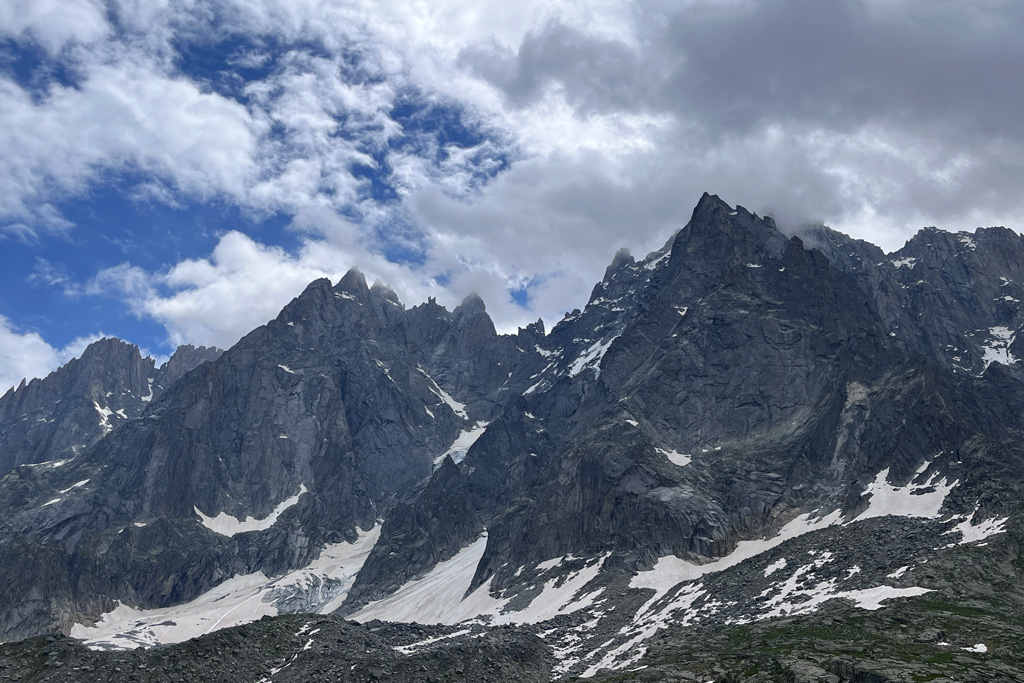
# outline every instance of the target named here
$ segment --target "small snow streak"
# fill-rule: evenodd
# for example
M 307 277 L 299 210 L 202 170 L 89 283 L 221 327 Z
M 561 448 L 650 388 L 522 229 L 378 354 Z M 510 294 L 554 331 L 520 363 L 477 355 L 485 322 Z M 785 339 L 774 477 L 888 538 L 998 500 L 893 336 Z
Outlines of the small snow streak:
M 433 378 L 420 367 L 416 369 L 429 381 L 431 391 L 444 403 L 448 405 L 457 416 L 464 420 L 468 419 L 468 415 L 465 408 L 465 404 L 457 401 L 453 398 L 439 386 Z

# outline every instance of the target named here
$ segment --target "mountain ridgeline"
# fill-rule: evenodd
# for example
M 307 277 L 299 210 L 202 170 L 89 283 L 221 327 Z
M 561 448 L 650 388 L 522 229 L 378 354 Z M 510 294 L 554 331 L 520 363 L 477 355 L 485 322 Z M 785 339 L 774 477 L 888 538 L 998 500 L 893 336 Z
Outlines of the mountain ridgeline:
M 221 349 L 181 345 L 164 364 L 158 368 L 152 358 L 142 356 L 138 348 L 115 338 L 105 338 L 89 345 L 80 358 L 74 359 L 46 378 L 25 382 L 0 397 L 0 476 L 19 465 L 58 461 L 72 458 L 86 450 L 124 421 L 139 417 L 147 404 L 188 371 L 204 362 L 215 360 L 222 353 Z
M 173 642 L 266 615 L 305 612 L 422 623 L 550 624 L 517 644 L 541 634 L 556 656 L 532 662 L 556 676 L 607 673 L 639 662 L 654 634 L 676 625 L 739 624 L 808 611 L 832 597 L 863 605 L 940 590 L 907 568 L 930 556 L 938 567 L 950 553 L 1002 552 L 1002 572 L 1019 565 L 1017 528 L 1024 463 L 1024 314 L 1024 237 L 1001 227 L 954 234 L 924 228 L 893 255 L 822 226 L 787 238 L 771 220 L 704 194 L 688 222 L 664 247 L 639 261 L 621 250 L 586 304 L 546 331 L 540 320 L 512 335 L 499 335 L 475 294 L 450 312 L 432 300 L 407 309 L 392 291 L 352 270 L 337 283 L 315 280 L 275 318 L 226 351 L 186 348 L 160 369 L 124 342 L 105 339 L 50 376 L 7 393 L 0 405 L 0 638 L 8 640 L 61 631 L 106 648 Z M 213 599 L 245 595 L 261 608 L 238 620 L 196 617 Z M 814 567 L 793 572 L 796 546 Z M 818 575 L 817 594 L 793 587 Z M 651 649 L 651 667 L 676 666 Z

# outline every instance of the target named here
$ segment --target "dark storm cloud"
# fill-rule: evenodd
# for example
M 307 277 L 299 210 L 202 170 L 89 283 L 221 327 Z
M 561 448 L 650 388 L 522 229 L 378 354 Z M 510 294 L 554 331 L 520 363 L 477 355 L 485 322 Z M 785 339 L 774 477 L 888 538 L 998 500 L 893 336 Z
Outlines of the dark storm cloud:
M 670 117 L 677 133 L 664 139 L 662 167 L 678 172 L 683 187 L 740 193 L 736 198 L 794 221 L 825 219 L 841 224 L 856 214 L 874 216 L 890 227 L 917 220 L 959 223 L 997 214 L 1006 221 L 1024 216 L 1024 201 L 1017 189 L 1024 180 L 1024 119 L 1019 113 L 1024 107 L 1024 3 L 891 2 L 784 0 L 758 3 L 697 3 L 668 10 L 643 3 L 635 11 L 634 41 L 621 41 L 586 35 L 556 21 L 527 36 L 515 51 L 480 44 L 462 52 L 462 64 L 501 89 L 513 107 L 529 107 L 552 91 L 560 91 L 580 116 L 634 114 Z M 760 178 L 752 177 L 751 162 L 764 164 Z M 907 224 L 900 232 L 910 234 L 918 225 Z
M 463 52 L 462 62 L 504 90 L 513 104 L 531 104 L 549 84 L 559 84 L 582 111 L 622 111 L 673 112 L 701 122 L 711 131 L 745 132 L 768 121 L 796 120 L 847 131 L 870 119 L 915 126 L 953 125 L 964 134 L 1002 134 L 1018 136 L 1024 133 L 1024 119 L 1018 115 L 1024 103 L 1024 48 L 1019 32 L 1024 23 L 1024 3 L 987 3 L 985 12 L 969 5 L 899 5 L 873 10 L 865 3 L 812 0 L 785 0 L 777 2 L 683 9 L 668 17 L 652 11 L 638 13 L 638 45 L 593 37 L 556 22 L 525 38 L 516 53 L 491 46 L 476 46 Z

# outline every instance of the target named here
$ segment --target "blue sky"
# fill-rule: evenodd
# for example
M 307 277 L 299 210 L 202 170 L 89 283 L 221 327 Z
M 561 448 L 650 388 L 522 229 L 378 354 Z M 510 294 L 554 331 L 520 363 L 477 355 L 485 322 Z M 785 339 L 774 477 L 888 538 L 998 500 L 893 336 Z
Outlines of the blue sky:
M 101 335 L 117 335 L 162 358 L 180 343 L 227 345 L 266 320 L 316 276 L 336 279 L 353 265 L 394 288 L 409 306 L 434 296 L 450 307 L 474 290 L 482 295 L 499 328 L 506 330 L 580 306 L 619 246 L 645 254 L 682 226 L 703 190 L 777 218 L 787 230 L 819 221 L 893 249 L 925 224 L 957 230 L 996 224 L 1019 227 L 1024 213 L 1021 42 L 1024 12 L 1013 3 L 850 0 L 846 2 L 709 0 L 482 3 L 330 0 L 10 0 L 0 6 L 0 388 L 51 371 Z

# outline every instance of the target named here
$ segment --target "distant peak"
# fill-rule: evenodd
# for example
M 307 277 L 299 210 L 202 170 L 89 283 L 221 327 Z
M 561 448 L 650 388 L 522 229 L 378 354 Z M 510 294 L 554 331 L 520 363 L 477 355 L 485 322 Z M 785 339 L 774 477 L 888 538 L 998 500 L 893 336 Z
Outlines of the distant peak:
M 305 298 L 312 295 L 319 290 L 324 290 L 329 291 L 333 285 L 328 278 L 319 278 L 311 282 L 310 282 L 299 296 L 299 298 Z
M 455 316 L 461 316 L 473 314 L 486 313 L 486 307 L 484 301 L 475 291 L 466 296 L 463 300 L 454 310 Z
M 628 248 L 622 247 L 617 251 L 612 260 L 605 273 L 604 279 L 607 280 L 617 271 L 624 266 L 633 265 L 635 261 Z
M 105 337 L 89 344 L 79 357 L 83 360 L 91 359 L 93 357 L 99 357 L 103 359 L 109 359 L 112 354 L 123 353 L 133 353 L 141 358 L 141 354 L 137 346 L 124 341 L 116 337 Z
M 399 296 L 391 287 L 377 280 L 370 288 L 370 292 L 375 296 L 384 301 L 390 302 L 401 308 L 404 308 Z
M 339 291 L 355 294 L 358 293 L 368 293 L 369 289 L 366 278 L 358 268 L 352 267 L 341 279 L 336 288 Z
M 738 205 L 734 208 L 716 195 L 704 194 L 694 209 L 687 230 L 681 231 L 678 238 L 691 245 L 691 250 L 697 244 L 703 244 L 701 250 L 715 252 L 721 257 L 732 256 L 752 259 L 753 253 L 749 251 L 765 248 L 771 256 L 778 257 L 785 251 L 787 240 L 779 231 L 774 221 L 767 217 L 763 218 Z
M 700 215 L 722 211 L 729 212 L 733 211 L 732 207 L 718 196 L 704 192 L 693 211 L 693 218 L 695 219 Z
M 622 247 L 616 253 L 611 263 L 611 267 L 617 268 L 625 264 L 631 264 L 635 262 L 628 248 Z

